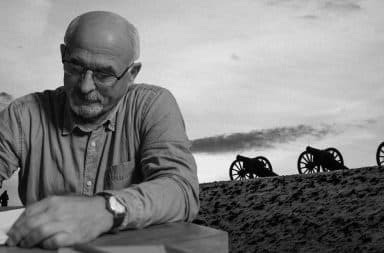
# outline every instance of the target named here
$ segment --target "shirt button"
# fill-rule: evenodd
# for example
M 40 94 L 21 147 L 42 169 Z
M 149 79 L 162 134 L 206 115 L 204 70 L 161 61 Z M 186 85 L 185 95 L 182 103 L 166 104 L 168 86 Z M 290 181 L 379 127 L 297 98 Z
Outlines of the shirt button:
M 92 182 L 91 181 L 87 181 L 86 184 L 89 188 L 92 184 Z
M 95 141 L 92 141 L 91 144 L 92 147 L 95 147 L 96 145 Z

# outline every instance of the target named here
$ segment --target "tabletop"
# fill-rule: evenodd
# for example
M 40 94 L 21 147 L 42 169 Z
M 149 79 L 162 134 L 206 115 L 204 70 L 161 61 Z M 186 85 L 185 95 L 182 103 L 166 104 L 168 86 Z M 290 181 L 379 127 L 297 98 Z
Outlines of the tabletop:
M 38 248 L 26 249 L 15 247 L 0 246 L 0 253 L 8 253 L 23 252 L 27 253 L 56 252 L 60 253 L 79 252 L 130 252 L 135 253 L 144 252 L 148 253 L 152 252 L 167 253 L 188 253 L 192 252 L 207 253 L 223 253 L 228 252 L 228 236 L 227 232 L 191 223 L 181 222 L 167 223 L 158 225 L 154 225 L 143 229 L 133 230 L 127 230 L 114 234 L 105 234 L 93 241 L 87 244 L 80 245 L 74 249 L 67 248 L 50 251 Z

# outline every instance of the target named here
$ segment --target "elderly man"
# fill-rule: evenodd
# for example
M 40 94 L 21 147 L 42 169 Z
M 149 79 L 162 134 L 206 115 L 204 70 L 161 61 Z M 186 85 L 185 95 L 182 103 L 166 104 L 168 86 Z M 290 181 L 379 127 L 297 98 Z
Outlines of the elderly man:
M 136 61 L 139 55 L 139 40 L 135 27 L 123 18 L 112 12 L 87 12 L 74 19 L 67 29 L 61 51 L 64 74 L 64 87 L 28 95 L 14 101 L 0 113 L 0 181 L 9 178 L 19 167 L 19 195 L 26 209 L 9 231 L 7 244 L 25 247 L 40 246 L 46 248 L 55 248 L 89 241 L 104 233 L 129 228 L 141 228 L 152 224 L 177 221 L 190 221 L 196 216 L 199 206 L 196 166 L 185 131 L 184 121 L 174 97 L 166 89 L 151 85 L 133 83 L 142 65 Z

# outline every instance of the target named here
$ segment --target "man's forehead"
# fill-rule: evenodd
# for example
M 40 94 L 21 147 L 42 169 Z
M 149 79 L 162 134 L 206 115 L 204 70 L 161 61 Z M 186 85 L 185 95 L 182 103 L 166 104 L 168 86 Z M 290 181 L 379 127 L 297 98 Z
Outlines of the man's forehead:
M 100 68 L 104 67 L 113 69 L 116 73 L 120 72 L 122 68 L 124 68 L 127 64 L 119 56 L 112 53 L 107 49 L 103 48 L 92 50 L 87 49 L 79 47 L 69 48 L 66 52 L 65 58 L 70 61 L 74 61 L 90 67 L 95 67 Z
M 82 48 L 94 53 L 98 53 L 109 54 L 116 56 L 120 58 L 124 61 L 130 61 L 131 55 L 132 55 L 129 41 L 126 37 L 121 34 L 119 34 L 115 31 L 96 31 L 92 29 L 82 29 L 76 32 L 73 37 L 70 43 L 69 47 L 74 48 Z

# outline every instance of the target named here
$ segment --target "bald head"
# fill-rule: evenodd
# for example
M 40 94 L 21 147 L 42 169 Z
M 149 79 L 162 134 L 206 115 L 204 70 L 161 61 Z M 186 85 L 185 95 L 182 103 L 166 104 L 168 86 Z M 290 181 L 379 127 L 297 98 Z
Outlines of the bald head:
M 125 63 L 131 63 L 138 59 L 140 50 L 139 45 L 139 36 L 136 28 L 124 18 L 112 12 L 98 11 L 94 11 L 85 13 L 75 18 L 68 27 L 64 38 L 64 42 L 69 49 L 74 48 L 81 48 L 86 49 L 94 53 L 110 53 L 117 56 L 120 56 Z

